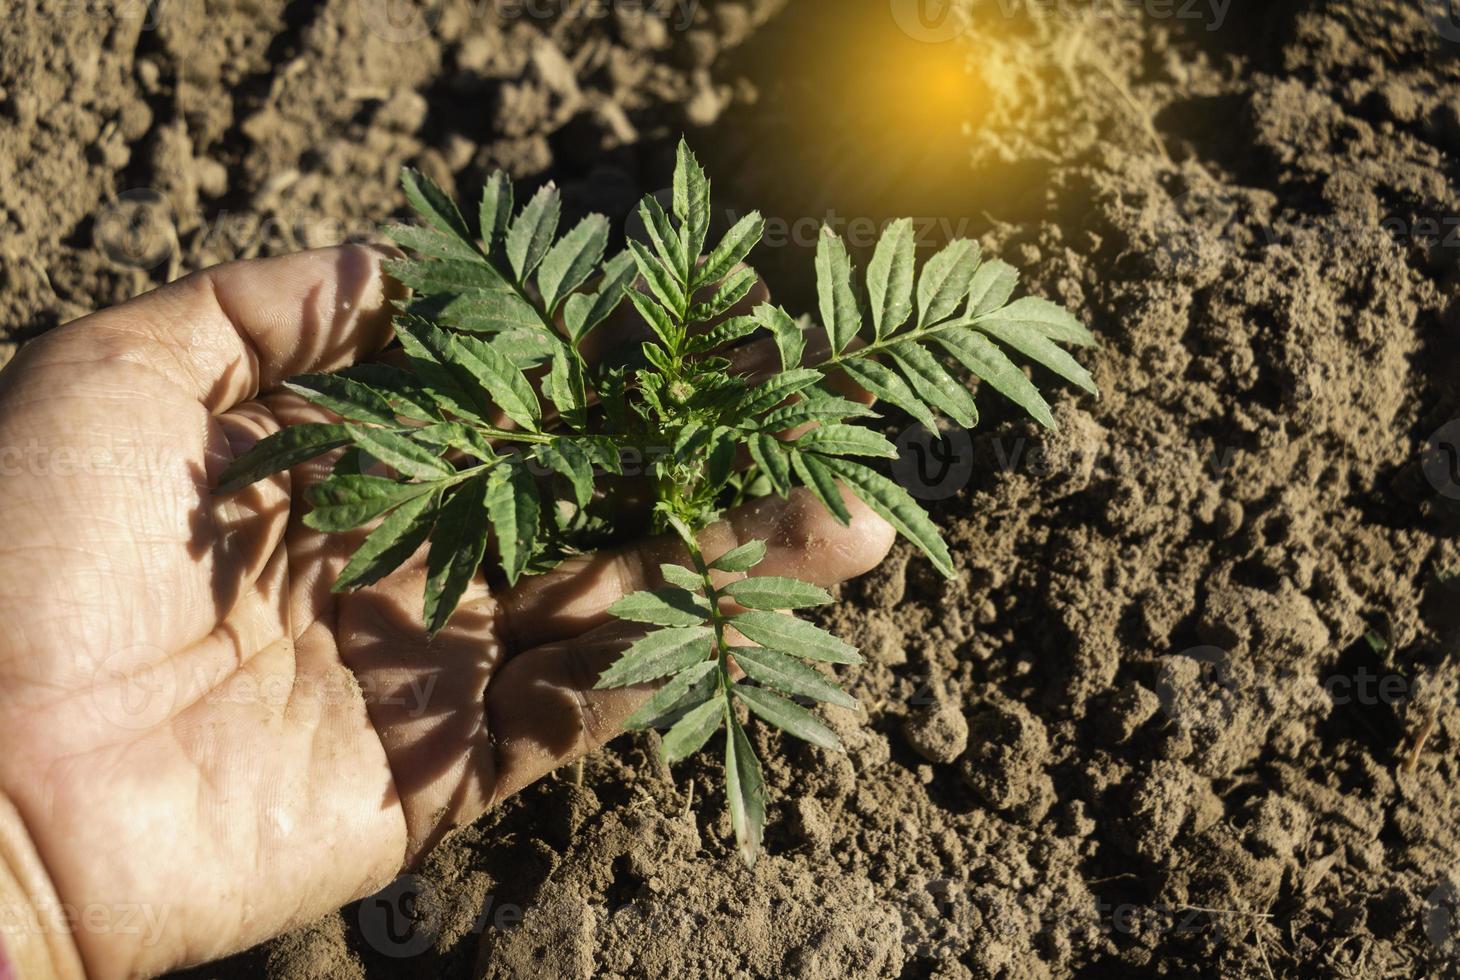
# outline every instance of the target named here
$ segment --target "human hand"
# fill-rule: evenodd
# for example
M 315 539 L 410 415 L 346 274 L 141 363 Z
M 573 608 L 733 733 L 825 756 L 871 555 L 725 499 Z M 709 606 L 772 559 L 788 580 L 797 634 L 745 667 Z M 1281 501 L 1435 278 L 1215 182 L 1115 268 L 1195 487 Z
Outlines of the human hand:
M 301 524 L 303 490 L 328 472 L 319 460 L 227 496 L 210 490 L 233 457 L 278 427 L 327 417 L 277 385 L 298 372 L 334 370 L 377 353 L 390 338 L 387 283 L 371 248 L 345 247 L 217 267 L 53 331 L 28 345 L 0 375 L 0 837 L 0 900 L 27 904 L 42 917 L 0 934 L 12 962 L 96 978 L 153 974 L 243 949 L 380 889 L 450 831 L 553 769 L 606 742 L 648 689 L 594 691 L 595 678 L 634 636 L 605 611 L 620 595 L 657 582 L 658 562 L 683 559 L 679 546 L 662 538 L 578 560 L 494 595 L 479 575 L 453 621 L 430 643 L 421 624 L 422 555 L 368 590 L 335 596 L 329 587 L 361 538 L 317 533 Z M 852 524 L 843 528 L 803 491 L 741 507 L 701 538 L 708 559 L 751 537 L 768 540 L 768 558 L 754 570 L 828 585 L 867 571 L 886 554 L 894 532 L 849 495 Z M 69 933 L 47 915 L 56 903 L 78 917 Z

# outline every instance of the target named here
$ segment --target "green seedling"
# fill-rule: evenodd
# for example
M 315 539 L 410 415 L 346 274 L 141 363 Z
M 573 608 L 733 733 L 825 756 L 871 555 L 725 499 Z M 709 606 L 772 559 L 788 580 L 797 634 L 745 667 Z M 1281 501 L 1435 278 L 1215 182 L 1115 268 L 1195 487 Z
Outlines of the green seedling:
M 653 524 L 682 540 L 689 563 L 661 566 L 665 587 L 626 596 L 611 612 L 648 629 L 598 680 L 601 688 L 663 682 L 626 725 L 663 731 L 663 754 L 671 763 L 697 752 L 723 726 L 725 791 L 740 855 L 749 865 L 759 853 L 765 813 L 763 773 L 742 720 L 753 716 L 824 749 L 840 749 L 838 737 L 803 704 L 856 705 L 816 664 L 859 664 L 856 649 L 790 611 L 830 602 L 822 588 L 801 581 L 753 574 L 767 547 L 755 540 L 708 561 L 696 538 L 730 504 L 758 492 L 785 494 L 802 485 L 844 524 L 849 518 L 839 483 L 913 542 L 945 577 L 956 566 L 936 527 L 905 489 L 866 462 L 895 456 L 893 444 L 865 424 L 876 413 L 839 393 L 832 379 L 846 378 L 936 432 L 936 414 L 970 428 L 979 417 L 966 378 L 973 376 L 1051 428 L 1054 417 L 1040 392 L 1006 352 L 1011 351 L 1094 393 L 1092 378 L 1063 347 L 1092 345 L 1093 337 L 1070 312 L 1040 298 L 1011 299 L 1019 275 L 1003 261 L 983 261 L 978 244 L 960 238 L 917 267 L 913 221 L 904 218 L 885 227 L 863 278 L 855 274 L 844 240 L 824 228 L 814 259 L 825 344 L 807 344 L 806 322 L 767 302 L 748 315 L 730 316 L 758 280 L 744 261 L 764 233 L 760 214 L 746 215 L 709 250 L 710 182 L 688 147 L 680 143 L 669 211 L 649 196 L 638 207 L 647 234 L 605 261 L 610 222 L 593 214 L 559 237 L 560 196 L 550 184 L 518 208 L 506 174 L 489 179 L 473 222 L 441 188 L 413 170 L 403 173 L 404 192 L 421 223 L 387 226 L 387 233 L 417 257 L 390 263 L 388 271 L 414 292 L 394 321 L 404 364 L 371 364 L 295 378 L 287 386 L 338 416 L 339 422 L 294 425 L 261 442 L 227 468 L 219 490 L 231 491 L 322 454 L 343 449 L 330 477 L 311 489 L 306 525 L 338 533 L 379 521 L 338 577 L 337 592 L 365 587 L 398 567 L 429 541 L 423 625 L 433 634 L 446 625 L 474 574 L 488 561 L 510 584 L 588 546 L 615 518 L 599 504 L 630 458 L 644 460 L 654 492 Z M 586 359 L 583 342 L 626 301 L 647 324 L 653 338 L 607 358 Z M 726 350 L 759 335 L 771 338 L 780 370 L 753 379 L 735 372 Z

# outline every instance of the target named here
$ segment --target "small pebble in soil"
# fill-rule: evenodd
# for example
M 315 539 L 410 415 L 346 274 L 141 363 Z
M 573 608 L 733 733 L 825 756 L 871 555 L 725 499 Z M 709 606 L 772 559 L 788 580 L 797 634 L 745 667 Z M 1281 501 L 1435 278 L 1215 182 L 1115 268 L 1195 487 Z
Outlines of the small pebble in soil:
M 929 762 L 945 765 L 957 759 L 967 747 L 969 732 L 968 725 L 959 705 L 949 700 L 939 699 L 932 704 L 915 712 L 906 718 L 903 725 L 903 735 L 912 749 Z

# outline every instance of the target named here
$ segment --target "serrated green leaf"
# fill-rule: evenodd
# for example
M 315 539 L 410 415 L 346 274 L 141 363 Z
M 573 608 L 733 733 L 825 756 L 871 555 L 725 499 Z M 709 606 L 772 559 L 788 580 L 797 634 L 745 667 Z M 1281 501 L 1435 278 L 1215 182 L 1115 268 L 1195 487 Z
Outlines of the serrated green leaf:
M 622 598 L 611 606 L 607 612 L 619 619 L 668 627 L 685 627 L 698 625 L 710 619 L 711 611 L 708 602 L 704 597 L 684 589 L 671 587 L 636 592 Z
M 731 616 L 729 623 L 752 641 L 761 645 L 800 658 L 840 664 L 858 664 L 863 661 L 856 649 L 828 632 L 804 620 L 774 612 L 750 611 Z
M 804 485 L 842 525 L 849 525 L 851 517 L 832 473 L 823 466 L 819 457 L 800 452 L 794 451 L 789 454 L 792 467 Z
M 500 465 L 491 471 L 488 481 L 486 499 L 488 517 L 495 535 L 497 548 L 503 570 L 510 584 L 514 585 L 534 556 L 539 528 L 541 505 L 537 487 L 530 473 L 522 465 Z
M 791 490 L 790 475 L 791 466 L 785 450 L 779 440 L 767 435 L 757 434 L 749 437 L 745 443 L 754 461 L 770 482 L 775 492 L 784 498 Z
M 568 345 L 554 340 L 552 360 L 546 386 L 546 392 L 566 425 L 575 430 L 581 430 L 586 426 L 588 401 L 584 364 L 578 353 Z
M 537 280 L 544 307 L 550 314 L 556 311 L 560 301 L 584 283 L 601 261 L 608 240 L 609 222 L 603 215 L 593 214 L 585 218 L 549 250 L 538 269 Z
M 718 281 L 726 276 L 741 262 L 745 260 L 749 253 L 760 241 L 764 232 L 764 220 L 759 211 L 753 211 L 736 222 L 695 273 L 692 284 L 697 288 Z
M 457 335 L 450 341 L 455 355 L 454 363 L 467 371 L 489 394 L 493 402 L 516 424 L 530 431 L 538 431 L 541 421 L 541 408 L 536 394 L 522 371 L 505 356 L 489 344 L 472 337 Z
M 486 341 L 492 349 L 505 357 L 512 365 L 525 373 L 540 367 L 560 349 L 567 346 L 556 335 L 543 329 L 541 325 L 525 328 L 517 328 L 493 335 Z
M 693 263 L 702 252 L 710 222 L 710 181 L 684 139 L 679 142 L 673 182 L 673 210 L 681 225 L 681 238 L 683 251 L 689 262 Z
M 970 288 L 966 310 L 968 317 L 977 317 L 991 312 L 1004 306 L 1019 282 L 1019 272 L 1003 260 L 992 260 L 980 267 L 974 277 Z
M 572 437 L 573 444 L 583 450 L 593 464 L 606 472 L 617 475 L 623 475 L 622 460 L 618 445 L 612 437 L 600 435 L 583 435 Z
M 497 454 L 485 437 L 477 429 L 460 422 L 439 422 L 411 430 L 410 437 L 413 441 L 438 447 L 443 450 L 454 449 L 483 461 L 494 459 Z
M 580 446 L 568 439 L 558 439 L 552 443 L 535 446 L 533 451 L 535 456 L 541 463 L 568 480 L 574 491 L 574 501 L 579 508 L 586 507 L 592 498 L 594 487 L 593 465 L 586 451 Z
M 375 458 L 404 476 L 422 480 L 439 480 L 454 475 L 455 469 L 429 449 L 415 442 L 406 435 L 382 428 L 373 428 L 351 425 L 349 428 L 352 442 Z
M 503 235 L 511 219 L 514 208 L 514 199 L 512 181 L 506 173 L 500 170 L 493 173 L 484 184 L 482 197 L 479 206 L 479 227 L 481 238 L 490 250 Z
M 474 246 L 467 240 L 431 227 L 393 223 L 383 227 L 383 232 L 395 242 L 414 251 L 437 258 L 475 262 L 481 261 L 481 257 Z
M 466 368 L 457 362 L 459 356 L 454 347 L 453 335 L 427 320 L 413 314 L 402 314 L 394 318 L 396 334 L 409 358 L 413 372 L 431 392 L 431 398 L 444 409 L 459 416 L 486 422 L 492 411 L 491 405 L 484 396 L 479 383 Z
M 307 374 L 294 377 L 284 383 L 284 387 L 344 418 L 357 421 L 388 425 L 396 425 L 395 414 L 386 398 L 366 385 L 349 377 L 336 374 Z
M 651 717 L 645 717 L 639 729 L 653 728 L 662 730 L 670 728 L 688 712 L 710 700 L 718 700 L 723 707 L 725 700 L 719 689 L 719 671 L 710 669 L 693 681 L 681 696 L 675 699 L 664 709 Z
M 725 711 L 724 700 L 716 698 L 702 703 L 679 719 L 662 738 L 662 751 L 666 763 L 673 764 L 699 751 L 724 721 Z
M 977 423 L 978 412 L 972 395 L 962 383 L 950 375 L 937 360 L 922 347 L 913 342 L 904 342 L 888 349 L 888 353 L 898 365 L 910 387 L 924 395 L 929 403 L 964 428 L 971 428 Z
M 570 339 L 575 346 L 595 327 L 605 320 L 620 304 L 637 271 L 634 255 L 626 249 L 603 265 L 603 276 L 592 294 L 575 294 L 569 297 L 564 308 L 564 318 Z
M 704 583 L 700 574 L 696 571 L 683 565 L 668 563 L 660 563 L 661 574 L 670 585 L 694 592 L 704 590 Z
M 732 712 L 726 711 L 729 729 L 726 741 L 725 770 L 727 802 L 740 856 L 747 867 L 753 867 L 761 849 L 765 816 L 765 785 L 759 762 L 743 728 Z
M 714 432 L 706 459 L 705 480 L 709 486 L 720 487 L 725 485 L 733 471 L 740 441 L 738 433 L 733 430 L 721 427 Z
M 550 182 L 542 187 L 522 209 L 507 230 L 505 253 L 519 283 L 524 282 L 545 256 L 556 234 L 560 216 L 561 202 L 556 186 Z
M 805 697 L 847 708 L 857 708 L 857 701 L 817 670 L 783 653 L 762 647 L 738 647 L 728 647 L 727 652 L 752 680 L 794 696 Z
M 750 389 L 740 407 L 741 417 L 750 417 L 774 408 L 787 398 L 822 380 L 823 375 L 817 369 L 801 368 L 783 372 Z
M 727 278 L 720 286 L 709 300 L 694 305 L 686 316 L 689 321 L 703 323 L 714 319 L 726 313 L 747 296 L 760 279 L 754 268 L 742 267 Z
M 399 567 L 419 549 L 431 532 L 440 502 L 440 493 L 432 492 L 412 499 L 395 508 L 364 541 L 341 572 L 333 587 L 335 593 L 347 592 L 372 584 Z
M 1098 395 L 1099 390 L 1090 374 L 1069 354 L 1028 322 L 1004 319 L 999 311 L 974 321 L 974 327 L 1091 393 Z
M 1068 310 L 1050 301 L 1037 297 L 1024 297 L 999 309 L 995 315 L 996 319 L 1023 323 L 1052 340 L 1077 346 L 1095 346 L 1097 342 L 1092 333 Z
M 930 326 L 941 322 L 954 314 L 959 305 L 968 294 L 979 264 L 981 251 L 977 243 L 964 239 L 956 239 L 926 262 L 918 282 L 918 326 Z
M 545 327 L 537 310 L 513 290 L 509 288 L 477 289 L 451 296 L 447 302 L 427 302 L 418 311 L 438 323 L 456 330 L 482 334 L 495 334 L 524 329 L 541 332 Z
M 936 431 L 936 421 L 932 413 L 919 395 L 914 393 L 900 377 L 884 365 L 869 359 L 848 359 L 838 363 L 839 367 L 856 383 L 877 397 L 890 403 L 911 415 L 931 431 Z
M 397 506 L 434 489 L 431 483 L 405 483 L 381 477 L 358 474 L 338 473 L 308 489 L 307 497 L 313 508 L 303 519 L 305 525 L 318 531 L 339 532 L 359 527 Z
M 719 591 L 746 608 L 770 611 L 804 608 L 826 604 L 832 601 L 832 597 L 824 589 L 797 579 L 777 576 L 753 576 L 733 582 Z
M 285 470 L 314 457 L 348 444 L 351 438 L 349 427 L 343 424 L 321 423 L 307 423 L 287 427 L 261 440 L 230 464 L 220 476 L 216 493 L 231 493 L 274 473 Z
M 484 261 L 476 262 L 442 259 L 406 260 L 388 260 L 382 263 L 383 270 L 402 284 L 419 293 L 430 295 L 445 294 L 460 294 L 484 290 L 491 291 L 510 288 L 498 272 Z
M 487 477 L 481 476 L 467 481 L 445 501 L 437 517 L 428 554 L 424 612 L 429 634 L 433 637 L 445 626 L 456 609 L 467 586 L 480 566 L 485 552 L 488 535 L 486 500 Z
M 335 373 L 333 377 L 345 377 L 370 387 L 385 397 L 394 412 L 405 418 L 423 422 L 439 421 L 442 417 L 441 408 L 420 383 L 419 379 L 409 372 L 395 366 L 376 363 L 355 364 Z
M 687 309 L 687 301 L 685 293 L 680 284 L 675 280 L 673 272 L 659 259 L 653 255 L 640 243 L 630 240 L 628 246 L 634 257 L 639 273 L 644 279 L 654 297 L 662 304 L 664 308 L 681 318 Z M 630 293 L 631 297 L 642 295 L 636 290 Z
M 713 631 L 706 626 L 655 630 L 630 646 L 609 668 L 604 671 L 595 685 L 595 689 L 617 688 L 642 683 L 678 673 L 709 657 L 713 651 Z
M 849 418 L 875 418 L 879 415 L 865 404 L 836 396 L 826 396 L 818 398 L 805 398 L 801 401 L 777 409 L 758 421 L 752 420 L 753 424 L 762 431 L 778 432 L 812 423 L 836 423 Z
M 851 455 L 893 458 L 897 456 L 897 448 L 881 434 L 865 428 L 837 423 L 828 423 L 803 434 L 794 444 L 797 449 L 833 455 Z
M 752 540 L 725 553 L 708 566 L 714 570 L 728 572 L 745 572 L 757 565 L 764 559 L 767 549 L 765 542 L 760 540 Z
M 861 315 L 853 284 L 853 271 L 844 240 L 824 225 L 818 240 L 815 262 L 820 313 L 831 343 L 833 355 L 840 355 L 861 328 Z
M 680 671 L 661 687 L 638 709 L 623 722 L 623 727 L 628 730 L 640 730 L 650 727 L 672 709 L 700 682 L 708 677 L 718 667 L 715 660 L 706 660 Z
M 703 448 L 708 443 L 713 430 L 708 428 L 700 421 L 696 419 L 690 419 L 675 437 L 671 450 L 673 457 L 678 461 L 686 460 Z
M 1024 409 L 1039 423 L 1051 429 L 1057 427 L 1051 410 L 1037 388 L 1025 375 L 1023 371 L 988 338 L 969 329 L 952 328 L 935 333 L 932 338 L 976 377 Z
M 841 742 L 833 732 L 804 708 L 764 688 L 736 684 L 731 689 L 735 696 L 757 716 L 783 731 L 823 748 L 835 751 L 842 751 Z
M 892 222 L 885 228 L 867 270 L 867 284 L 876 339 L 880 340 L 892 334 L 907 321 L 912 311 L 916 257 L 915 227 L 911 218 L 904 218 Z
M 665 347 L 646 341 L 641 347 L 641 352 L 645 359 L 659 374 L 653 379 L 660 384 L 664 384 L 664 377 L 670 374 L 673 368 L 673 358 Z
M 685 251 L 683 239 L 674 230 L 669 218 L 656 198 L 651 195 L 642 199 L 639 208 L 639 214 L 654 251 L 679 284 L 687 281 L 691 258 Z
M 805 343 L 805 336 L 798 323 L 780 307 L 767 303 L 759 306 L 753 311 L 753 315 L 774 337 L 781 359 L 783 369 L 789 371 L 799 367 L 804 353 Z
M 418 171 L 403 167 L 400 180 L 407 199 L 414 210 L 433 227 L 448 235 L 469 243 L 471 239 L 471 233 L 454 200 L 431 179 Z
M 761 327 L 760 322 L 753 317 L 744 316 L 732 318 L 690 338 L 685 348 L 687 354 L 699 354 L 708 353 L 746 337 Z
M 628 294 L 632 303 L 640 315 L 644 319 L 661 343 L 666 346 L 674 345 L 676 329 L 668 313 L 650 297 L 636 290 L 631 290 Z
M 952 578 L 956 574 L 952 559 L 938 529 L 904 488 L 863 465 L 838 457 L 822 457 L 823 461 L 858 497 L 922 551 L 945 577 Z

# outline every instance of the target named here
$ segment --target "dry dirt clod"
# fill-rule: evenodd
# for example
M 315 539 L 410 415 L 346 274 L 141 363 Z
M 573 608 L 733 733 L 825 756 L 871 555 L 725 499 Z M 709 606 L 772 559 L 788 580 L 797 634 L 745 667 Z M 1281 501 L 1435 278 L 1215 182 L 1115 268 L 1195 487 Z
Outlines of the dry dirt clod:
M 928 761 L 939 764 L 952 763 L 963 753 L 968 744 L 969 728 L 959 704 L 940 697 L 932 704 L 913 713 L 904 720 L 902 730 L 905 739 L 913 750 Z
M 969 723 L 969 746 L 963 757 L 961 771 L 965 782 L 990 806 L 1023 820 L 1035 821 L 1043 817 L 1053 800 L 1052 782 L 1044 768 L 1049 756 L 1048 736 L 1042 722 L 1017 701 L 986 704 L 975 712 Z
M 1154 692 L 1137 682 L 1129 682 L 1118 691 L 1103 715 L 1103 733 L 1111 742 L 1122 743 L 1127 741 L 1148 721 L 1157 713 L 1161 706 L 1160 697 Z

